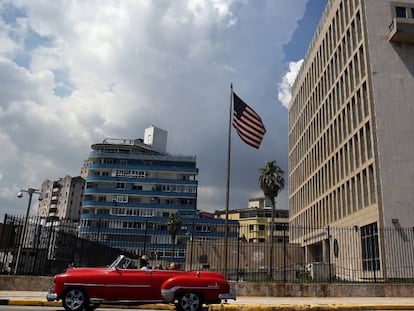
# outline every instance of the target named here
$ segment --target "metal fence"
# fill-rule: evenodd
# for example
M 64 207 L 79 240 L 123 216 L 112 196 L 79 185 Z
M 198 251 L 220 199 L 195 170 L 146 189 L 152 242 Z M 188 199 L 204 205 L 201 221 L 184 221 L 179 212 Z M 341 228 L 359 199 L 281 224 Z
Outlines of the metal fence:
M 0 228 L 0 274 L 29 275 L 52 275 L 64 271 L 67 267 L 75 265 L 82 266 L 105 266 L 112 262 L 118 255 L 128 253 L 123 250 L 105 246 L 95 241 L 91 241 L 78 237 L 78 224 L 69 221 L 36 217 L 30 217 L 27 223 L 25 232 L 23 232 L 24 224 L 24 217 L 5 215 L 4 221 Z
M 159 264 L 165 265 L 171 261 L 178 262 L 183 270 L 213 270 L 225 273 L 227 278 L 236 281 L 277 282 L 414 282 L 414 229 L 395 226 L 391 228 L 378 228 L 375 223 L 364 226 L 311 228 L 307 227 L 278 226 L 274 228 L 274 244 L 270 246 L 268 225 L 257 225 L 253 224 L 227 229 L 232 232 L 226 240 L 222 234 L 225 228 L 211 225 L 207 228 L 196 224 L 183 226 L 176 239 L 167 239 L 168 228 L 166 223 L 142 227 L 142 231 L 117 223 L 115 227 L 122 228 L 123 236 L 129 228 L 131 233 L 126 244 L 117 248 L 112 247 L 107 232 L 101 230 L 99 234 L 93 234 L 94 241 L 80 237 L 78 224 L 62 220 L 31 217 L 27 223 L 25 232 L 23 232 L 24 217 L 6 215 L 0 230 L 0 270 L 1 274 L 53 275 L 62 271 L 71 265 L 84 266 L 106 266 L 121 253 L 136 258 L 144 254 L 148 256 L 152 266 Z M 116 237 L 116 232 L 111 228 L 112 236 Z

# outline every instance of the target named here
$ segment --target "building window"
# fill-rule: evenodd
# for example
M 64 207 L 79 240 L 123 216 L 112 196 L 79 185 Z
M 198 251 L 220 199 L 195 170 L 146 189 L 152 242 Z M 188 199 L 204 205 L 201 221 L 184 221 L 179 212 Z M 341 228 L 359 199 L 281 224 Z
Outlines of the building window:
M 112 172 L 112 176 L 120 177 L 137 178 L 145 178 L 146 176 L 146 172 L 144 171 L 134 170 L 122 169 L 118 169 Z
M 249 230 L 250 232 L 254 231 L 254 225 L 250 224 L 249 226 Z
M 116 183 L 116 188 L 119 189 L 125 189 L 125 184 L 123 183 Z
M 264 224 L 260 224 L 259 227 L 259 231 L 265 231 L 265 225 Z
M 140 209 L 139 212 L 139 216 L 146 217 L 150 217 L 154 216 L 154 210 L 150 209 Z
M 396 17 L 405 18 L 407 17 L 406 13 L 406 9 L 405 7 L 401 7 L 397 6 L 396 9 Z
M 199 232 L 211 232 L 211 227 L 208 225 L 197 225 L 196 224 L 195 229 L 194 231 Z
M 275 230 L 279 230 L 281 231 L 288 230 L 289 228 L 289 224 L 287 223 L 276 223 L 275 226 Z
M 124 203 L 128 203 L 128 196 L 126 195 L 116 195 L 115 197 L 114 195 L 113 202 Z
M 379 249 L 378 236 L 378 232 L 377 223 L 374 223 L 361 227 L 361 237 L 362 257 L 363 271 L 376 271 L 380 270 Z

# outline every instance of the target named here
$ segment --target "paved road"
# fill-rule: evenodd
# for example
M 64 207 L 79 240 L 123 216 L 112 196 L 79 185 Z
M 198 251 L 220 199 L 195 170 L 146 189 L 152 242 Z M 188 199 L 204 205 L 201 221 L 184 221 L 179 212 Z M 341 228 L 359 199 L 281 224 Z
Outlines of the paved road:
M 238 297 L 236 301 L 230 301 L 226 304 L 220 305 L 210 305 L 208 311 L 235 310 L 247 311 L 256 310 L 287 310 L 368 310 L 414 310 L 414 298 L 410 297 Z M 46 294 L 45 292 L 28 291 L 24 292 L 20 291 L 0 291 L 0 304 L 18 305 L 49 306 L 61 307 L 61 302 L 47 302 L 45 298 Z M 173 306 L 169 305 L 156 305 L 150 306 L 146 305 L 144 309 L 169 310 L 174 310 Z
M 37 306 L 26 306 L 4 305 L 0 305 L 0 311 L 65 311 L 63 307 L 57 307 Z M 99 308 L 95 310 L 98 311 L 119 311 L 119 308 Z M 156 311 L 158 310 L 150 309 L 140 309 L 139 311 Z M 128 309 L 121 309 L 124 311 L 128 311 Z M 137 311 L 138 310 L 131 310 L 133 311 Z M 158 311 L 163 311 L 162 309 Z

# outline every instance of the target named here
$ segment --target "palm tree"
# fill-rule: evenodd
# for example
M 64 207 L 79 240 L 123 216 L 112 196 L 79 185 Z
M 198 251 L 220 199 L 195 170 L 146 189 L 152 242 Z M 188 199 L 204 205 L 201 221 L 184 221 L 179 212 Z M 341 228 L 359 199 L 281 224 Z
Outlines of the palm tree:
M 259 184 L 265 196 L 270 200 L 272 207 L 271 216 L 270 237 L 269 268 L 268 270 L 269 278 L 273 278 L 273 263 L 274 241 L 274 228 L 275 206 L 275 200 L 282 189 L 284 189 L 285 183 L 284 177 L 284 172 L 277 164 L 275 160 L 267 162 L 264 167 L 259 169 L 260 174 L 259 179 Z
M 167 222 L 168 228 L 168 230 L 171 236 L 172 244 L 172 250 L 171 261 L 173 261 L 174 253 L 175 249 L 176 237 L 182 225 L 182 221 L 178 213 L 176 213 L 170 215 Z

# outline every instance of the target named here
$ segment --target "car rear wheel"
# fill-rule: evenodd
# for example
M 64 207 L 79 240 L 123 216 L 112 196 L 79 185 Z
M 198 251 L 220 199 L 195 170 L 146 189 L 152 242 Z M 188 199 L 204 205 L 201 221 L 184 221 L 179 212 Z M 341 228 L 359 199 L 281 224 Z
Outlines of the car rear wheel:
M 202 304 L 203 304 L 199 294 L 193 293 L 185 293 L 178 298 L 178 303 L 177 301 L 176 307 L 178 311 L 200 311 L 202 308 Z
M 88 301 L 86 294 L 84 290 L 76 288 L 72 288 L 72 289 L 67 290 L 64 294 L 62 298 L 62 303 L 65 310 L 70 311 L 78 311 L 84 309 L 88 304 L 87 299 Z

